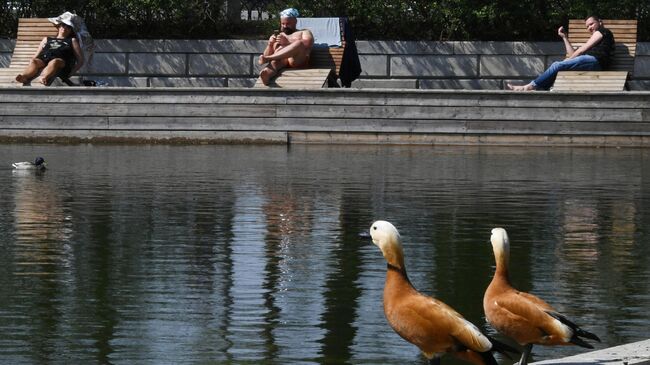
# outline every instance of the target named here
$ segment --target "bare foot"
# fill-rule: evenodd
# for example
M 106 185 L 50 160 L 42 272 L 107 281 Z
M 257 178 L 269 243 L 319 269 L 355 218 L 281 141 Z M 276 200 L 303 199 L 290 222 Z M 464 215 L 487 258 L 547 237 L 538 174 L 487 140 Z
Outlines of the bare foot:
M 270 65 L 266 67 L 260 72 L 260 77 L 264 85 L 269 85 L 270 82 L 273 77 L 277 74 L 276 70 L 270 67 Z
M 264 55 L 263 54 L 261 55 L 260 56 L 258 60 L 258 64 L 262 65 L 263 64 L 267 62 L 268 62 L 268 61 Z
M 39 82 L 44 85 L 46 86 L 48 85 L 48 81 L 46 77 L 42 76 L 44 77 L 39 78 Z
M 516 86 L 509 83 L 508 82 L 507 87 L 509 90 L 518 91 L 530 91 L 534 90 L 534 89 L 533 85 L 529 83 L 530 84 L 522 85 L 518 85 Z
M 25 78 L 22 74 L 18 74 L 20 75 L 17 75 L 15 79 L 17 81 L 15 82 L 21 83 L 23 84 L 27 82 L 27 78 Z

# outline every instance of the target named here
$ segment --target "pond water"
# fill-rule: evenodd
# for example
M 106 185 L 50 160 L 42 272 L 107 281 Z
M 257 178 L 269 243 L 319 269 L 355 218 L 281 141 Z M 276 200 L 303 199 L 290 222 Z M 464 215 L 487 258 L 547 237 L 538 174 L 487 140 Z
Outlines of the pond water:
M 377 218 L 391 221 L 403 236 L 408 274 L 417 288 L 446 302 L 489 333 L 482 311 L 482 295 L 492 276 L 495 262 L 488 241 L 492 227 L 506 227 L 511 239 L 512 279 L 516 287 L 537 294 L 603 340 L 596 349 L 647 339 L 650 318 L 650 149 L 328 146 L 228 146 L 34 145 L 0 144 L 0 364 L 62 364 L 79 363 L 146 364 L 383 364 L 426 363 L 416 348 L 399 337 L 388 327 L 381 308 L 385 261 L 370 239 L 359 237 Z M 586 352 L 578 347 L 533 348 L 534 361 Z M 11 162 L 29 160 L 42 155 L 50 168 L 43 173 L 12 171 Z

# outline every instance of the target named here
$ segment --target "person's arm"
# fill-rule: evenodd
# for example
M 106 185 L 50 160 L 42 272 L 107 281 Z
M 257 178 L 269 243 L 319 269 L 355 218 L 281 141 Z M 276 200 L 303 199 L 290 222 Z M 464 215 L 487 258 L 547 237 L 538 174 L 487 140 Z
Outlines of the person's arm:
M 75 57 L 77 61 L 74 67 L 71 72 L 71 74 L 74 74 L 83 66 L 84 62 L 84 58 L 83 53 L 80 48 L 78 40 L 76 38 L 72 38 L 72 46 Z
M 47 37 L 44 37 L 35 53 L 32 57 L 32 60 L 36 59 L 40 54 L 44 48 L 47 42 Z
M 271 35 L 265 48 L 262 55 L 267 56 L 272 55 L 275 51 L 277 41 L 277 37 L 275 34 Z
M 314 43 L 314 38 L 312 33 L 310 30 L 306 29 L 301 32 L 301 41 L 305 47 L 306 47 L 310 50 Z
M 574 51 L 574 48 L 570 42 L 567 34 L 564 30 L 564 26 L 562 26 L 558 28 L 558 34 L 562 39 L 564 44 L 567 57 L 570 58 Z
M 581 46 L 573 52 L 569 58 L 574 58 L 585 53 L 586 52 L 601 41 L 603 37 L 603 34 L 599 31 L 595 31 L 589 39 Z
M 301 30 L 290 35 L 287 35 L 281 32 L 278 36 L 277 41 L 280 46 L 285 47 L 293 43 L 298 42 L 302 43 L 302 45 L 309 49 L 313 46 L 314 40 L 313 35 L 310 30 L 306 29 L 305 30 Z

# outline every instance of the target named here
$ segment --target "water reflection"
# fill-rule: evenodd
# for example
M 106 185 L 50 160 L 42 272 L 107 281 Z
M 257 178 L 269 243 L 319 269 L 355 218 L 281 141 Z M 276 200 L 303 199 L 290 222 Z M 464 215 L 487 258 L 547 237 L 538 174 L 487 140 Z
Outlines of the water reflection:
M 69 266 L 69 255 L 70 217 L 65 213 L 61 194 L 56 186 L 44 179 L 45 171 L 20 170 L 12 170 L 14 186 L 14 223 L 16 263 L 20 274 L 27 275 L 49 275 L 57 272 L 47 268 L 58 265 Z
M 64 146 L 0 145 L 0 167 L 35 154 L 47 156 L 50 169 L 43 174 L 18 174 L 0 169 L 0 222 L 0 363 L 208 363 L 425 363 L 415 348 L 395 335 L 384 320 L 381 302 L 385 264 L 380 252 L 357 234 L 377 219 L 391 220 L 401 231 L 411 280 L 418 289 L 444 300 L 476 324 L 483 324 L 482 295 L 490 280 L 494 263 L 488 240 L 491 228 L 502 225 L 512 237 L 512 278 L 515 286 L 539 295 L 605 340 L 601 347 L 644 339 L 650 319 L 645 309 L 650 305 L 650 247 L 647 227 L 650 222 L 648 154 L 647 150 L 296 146 L 290 149 L 274 146 Z M 583 352 L 577 348 L 538 348 L 533 352 L 537 360 Z

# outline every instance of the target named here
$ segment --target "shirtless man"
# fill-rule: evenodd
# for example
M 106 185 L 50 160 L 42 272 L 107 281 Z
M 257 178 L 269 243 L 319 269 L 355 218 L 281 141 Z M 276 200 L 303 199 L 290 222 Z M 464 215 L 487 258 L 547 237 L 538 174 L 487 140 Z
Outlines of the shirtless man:
M 314 42 L 313 34 L 308 30 L 296 30 L 298 12 L 295 8 L 284 9 L 280 14 L 280 18 L 281 32 L 270 37 L 267 45 L 263 53 L 258 59 L 259 64 L 267 64 L 260 73 L 260 77 L 265 85 L 268 85 L 271 79 L 283 68 L 294 68 L 307 67 L 309 60 L 309 55 Z

